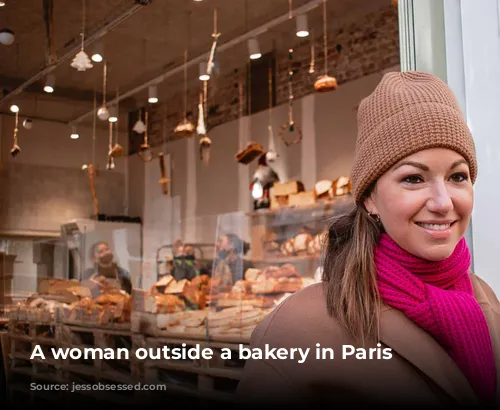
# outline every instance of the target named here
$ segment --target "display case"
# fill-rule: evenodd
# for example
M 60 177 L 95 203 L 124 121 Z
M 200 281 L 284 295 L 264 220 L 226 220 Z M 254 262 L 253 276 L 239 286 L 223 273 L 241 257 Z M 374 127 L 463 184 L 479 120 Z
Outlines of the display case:
M 214 264 L 210 286 L 209 307 L 207 321 L 207 337 L 211 340 L 230 342 L 247 342 L 259 322 L 289 296 L 305 287 L 321 280 L 321 255 L 322 245 L 330 219 L 336 215 L 346 212 L 353 204 L 352 195 L 344 195 L 335 198 L 301 206 L 287 206 L 276 209 L 263 209 L 248 213 L 219 215 L 216 246 L 217 254 Z

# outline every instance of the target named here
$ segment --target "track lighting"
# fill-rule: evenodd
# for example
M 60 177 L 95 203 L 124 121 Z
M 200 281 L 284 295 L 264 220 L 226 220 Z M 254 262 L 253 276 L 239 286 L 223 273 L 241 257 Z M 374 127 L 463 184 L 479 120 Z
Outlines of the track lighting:
M 115 106 L 114 106 L 110 108 L 109 112 L 109 116 L 108 121 L 112 123 L 113 123 L 118 121 L 117 111 Z
M 298 15 L 296 19 L 296 36 L 301 38 L 309 36 L 308 23 L 307 15 L 303 14 L 304 15 Z
M 14 41 L 15 38 L 14 33 L 12 30 L 8 29 L 4 29 L 0 30 L 0 43 L 4 45 L 11 45 Z
M 261 58 L 262 55 L 260 51 L 259 44 L 256 38 L 252 38 L 248 40 L 248 46 L 250 57 L 253 60 Z
M 15 113 L 19 112 L 19 108 L 18 106 L 14 104 L 15 105 L 11 105 L 10 107 L 10 111 L 14 113 Z
M 91 57 L 91 60 L 97 63 L 99 63 L 103 61 L 103 47 L 102 42 L 98 42 L 95 47 L 95 49 Z
M 44 87 L 44 91 L 48 93 L 53 93 L 54 91 L 55 79 L 54 75 L 50 74 L 49 74 L 46 79 L 45 85 Z
M 79 137 L 79 135 L 76 130 L 76 126 L 73 125 L 72 127 L 72 131 L 70 137 L 72 139 L 78 139 Z
M 207 73 L 207 66 L 208 66 L 207 62 L 201 62 L 199 65 L 199 79 L 202 81 L 207 81 L 211 78 L 210 77 Z
M 157 86 L 155 85 L 149 87 L 149 95 L 148 102 L 152 104 L 154 104 L 158 102 L 157 91 Z

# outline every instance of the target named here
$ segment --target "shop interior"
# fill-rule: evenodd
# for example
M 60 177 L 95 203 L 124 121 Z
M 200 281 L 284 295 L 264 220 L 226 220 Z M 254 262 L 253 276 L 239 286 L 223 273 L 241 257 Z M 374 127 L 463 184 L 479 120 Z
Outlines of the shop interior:
M 254 327 L 290 295 L 321 280 L 321 253 L 329 220 L 352 205 L 350 174 L 357 132 L 356 121 L 358 103 L 372 91 L 386 72 L 400 70 L 397 0 L 277 0 L 265 1 L 235 0 L 81 0 L 73 2 L 0 0 L 0 294 L 4 397 L 15 401 L 61 400 L 62 391 L 41 397 L 27 388 L 30 380 L 98 380 L 111 383 L 146 380 L 164 383 L 175 395 L 231 401 L 243 363 L 217 358 L 201 363 L 66 360 L 60 367 L 55 359 L 29 360 L 34 343 L 49 346 L 101 346 L 134 348 L 203 343 L 218 348 L 248 343 Z M 121 402 L 130 398 L 110 395 L 97 400 Z

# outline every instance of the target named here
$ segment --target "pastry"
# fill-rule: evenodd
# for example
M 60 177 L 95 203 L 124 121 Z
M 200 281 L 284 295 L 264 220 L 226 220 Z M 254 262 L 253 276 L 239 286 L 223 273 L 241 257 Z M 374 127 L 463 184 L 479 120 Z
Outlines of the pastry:
M 309 243 L 313 240 L 313 236 L 308 233 L 299 233 L 294 239 L 294 249 L 295 253 L 300 255 L 305 253 L 306 255 Z
M 280 250 L 282 256 L 293 256 L 295 252 L 294 238 L 293 240 L 293 238 L 286 241 L 281 245 Z
M 247 269 L 244 275 L 245 280 L 250 281 L 257 281 L 259 277 L 262 273 L 262 271 L 258 269 L 250 268 L 248 269 Z

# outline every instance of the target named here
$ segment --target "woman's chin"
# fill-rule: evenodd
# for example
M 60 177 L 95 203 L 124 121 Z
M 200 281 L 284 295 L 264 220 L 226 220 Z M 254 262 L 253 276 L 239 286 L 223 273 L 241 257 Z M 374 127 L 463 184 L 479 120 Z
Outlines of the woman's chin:
M 431 261 L 436 262 L 441 261 L 451 256 L 456 246 L 452 246 L 449 244 L 443 244 L 441 245 L 427 245 L 417 250 L 414 254 L 419 257 Z

